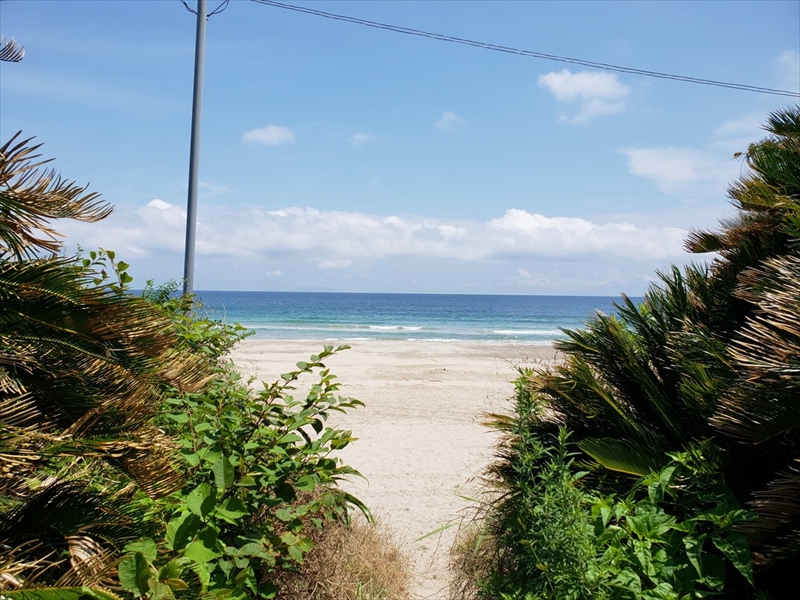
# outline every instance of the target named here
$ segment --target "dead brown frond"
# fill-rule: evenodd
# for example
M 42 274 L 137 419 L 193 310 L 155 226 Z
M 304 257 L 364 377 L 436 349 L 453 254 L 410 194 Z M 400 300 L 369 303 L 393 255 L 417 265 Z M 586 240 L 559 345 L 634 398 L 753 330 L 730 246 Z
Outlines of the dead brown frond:
M 56 171 L 40 169 L 48 160 L 37 161 L 41 155 L 35 153 L 41 145 L 31 145 L 32 138 L 18 140 L 22 132 L 18 132 L 0 148 L 0 253 L 8 254 L 18 260 L 34 257 L 40 251 L 56 253 L 62 248 L 61 235 L 48 225 L 52 219 L 69 218 L 89 222 L 98 221 L 110 215 L 113 209 L 110 204 L 99 200 L 99 194 L 86 191 L 86 187 L 63 179 Z

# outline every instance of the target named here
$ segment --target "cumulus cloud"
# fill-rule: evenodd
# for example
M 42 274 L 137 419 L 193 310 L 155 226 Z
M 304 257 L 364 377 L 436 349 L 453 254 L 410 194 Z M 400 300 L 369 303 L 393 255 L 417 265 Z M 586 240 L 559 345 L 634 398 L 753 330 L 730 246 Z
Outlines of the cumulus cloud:
M 275 146 L 294 141 L 295 135 L 290 129 L 274 125 L 267 125 L 266 127 L 253 129 L 243 134 L 243 141 L 258 143 L 269 146 Z
M 173 207 L 173 205 L 164 201 L 160 199 L 156 198 L 148 202 L 146 206 L 154 208 L 161 210 L 167 210 Z
M 542 259 L 561 261 L 589 260 L 596 261 L 623 259 L 628 262 L 658 259 L 671 260 L 683 255 L 682 244 L 686 231 L 665 227 L 640 227 L 624 222 L 601 223 L 573 217 L 551 217 L 517 208 L 509 209 L 496 218 L 486 221 L 447 221 L 407 215 L 379 215 L 342 211 L 325 211 L 314 208 L 288 207 L 268 212 L 254 208 L 234 210 L 201 206 L 197 227 L 197 255 L 218 259 L 270 261 L 285 259 L 312 261 L 319 269 L 346 269 L 360 261 L 371 262 L 387 259 L 410 258 L 426 261 L 444 259 L 461 262 Z M 185 212 L 163 200 L 154 200 L 139 209 L 111 217 L 107 222 L 89 227 L 74 225 L 66 232 L 71 236 L 80 229 L 77 239 L 86 247 L 100 246 L 155 257 L 183 253 Z M 278 270 L 268 275 L 281 275 Z
M 527 257 L 575 260 L 592 258 L 596 260 L 625 257 L 654 259 L 673 258 L 682 254 L 682 246 L 686 231 L 677 228 L 665 227 L 637 227 L 629 223 L 595 223 L 585 219 L 570 217 L 549 217 L 519 209 L 508 209 L 502 217 L 489 221 L 487 225 L 493 257 Z
M 371 134 L 365 133 L 357 133 L 352 135 L 350 139 L 350 143 L 355 146 L 362 146 L 374 140 L 374 138 Z
M 661 190 L 666 193 L 682 193 L 698 186 L 711 187 L 720 191 L 739 174 L 740 164 L 730 156 L 720 156 L 689 148 L 667 147 L 655 148 L 632 148 L 621 151 L 628 157 L 628 169 L 631 174 L 654 180 Z
M 597 116 L 624 112 L 627 107 L 623 100 L 630 94 L 630 88 L 621 83 L 615 75 L 607 72 L 585 71 L 573 73 L 566 68 L 559 72 L 552 72 L 539 76 L 538 81 L 539 86 L 548 89 L 560 102 L 569 103 L 578 103 L 580 107 L 578 113 L 568 120 L 578 123 L 586 122 Z
M 434 125 L 438 129 L 447 132 L 455 132 L 459 130 L 464 123 L 464 120 L 452 111 L 444 111 Z

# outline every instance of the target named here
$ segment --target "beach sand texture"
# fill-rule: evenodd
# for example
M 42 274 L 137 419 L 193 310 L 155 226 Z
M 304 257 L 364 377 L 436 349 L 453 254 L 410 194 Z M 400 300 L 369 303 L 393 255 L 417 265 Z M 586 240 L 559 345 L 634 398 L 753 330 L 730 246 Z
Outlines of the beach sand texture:
M 371 508 L 377 518 L 393 530 L 412 560 L 415 572 L 414 598 L 440 600 L 446 599 L 448 553 L 458 527 L 451 527 L 420 540 L 424 536 L 458 520 L 470 502 L 462 497 L 473 495 L 478 487 L 475 479 L 492 458 L 494 435 L 479 422 L 484 412 L 508 412 L 517 366 L 552 360 L 556 352 L 549 346 L 446 342 L 365 340 L 350 343 L 352 347 L 326 360 L 326 364 L 342 383 L 341 395 L 355 397 L 367 405 L 336 418 L 334 424 L 353 431 L 358 440 L 340 453 L 345 462 L 360 471 L 368 480 L 355 479 L 345 486 Z M 270 383 L 308 357 L 335 342 L 291 341 L 248 339 L 239 344 L 230 355 L 241 372 Z

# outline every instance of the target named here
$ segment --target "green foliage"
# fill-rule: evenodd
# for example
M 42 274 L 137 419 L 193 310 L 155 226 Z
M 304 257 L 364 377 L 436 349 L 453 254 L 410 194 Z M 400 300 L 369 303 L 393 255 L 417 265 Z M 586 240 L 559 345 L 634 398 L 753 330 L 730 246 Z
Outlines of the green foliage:
M 347 347 L 328 347 L 259 392 L 253 392 L 223 357 L 230 347 L 245 335 L 242 329 L 198 316 L 198 305 L 188 298 L 173 297 L 169 284 L 160 288 L 146 287 L 145 296 L 161 301 L 183 343 L 206 360 L 214 377 L 197 393 L 168 393 L 160 423 L 178 442 L 186 484 L 180 492 L 158 502 L 150 509 L 161 533 L 129 549 L 130 553 L 120 565 L 120 578 L 126 590 L 142 598 L 268 598 L 276 595 L 275 573 L 298 568 L 313 545 L 305 532 L 334 520 L 347 520 L 347 506 L 355 506 L 369 514 L 364 504 L 335 486 L 343 477 L 359 475 L 331 455 L 354 440 L 350 432 L 326 426 L 328 415 L 361 405 L 357 400 L 336 396 L 340 385 L 323 361 Z M 308 377 L 316 377 L 302 398 L 294 398 L 295 389 Z
M 295 569 L 312 546 L 305 532 L 334 519 L 346 519 L 350 505 L 368 511 L 359 501 L 335 487 L 341 477 L 358 474 L 330 455 L 352 441 L 351 433 L 324 425 L 329 414 L 359 405 L 358 401 L 336 396 L 339 385 L 322 361 L 337 351 L 329 348 L 255 395 L 223 357 L 248 331 L 207 318 L 194 298 L 174 296 L 174 282 L 158 288 L 149 283 L 142 298 L 130 294 L 128 265 L 103 248 L 73 257 L 57 257 L 63 246 L 49 223 L 59 217 L 95 222 L 111 213 L 111 207 L 80 187 L 41 169 L 29 140 L 18 142 L 16 136 L 0 148 L 0 573 L 0 597 L 45 600 L 111 600 L 118 593 L 127 598 L 237 598 L 270 597 L 277 591 L 271 576 L 279 569 Z M 301 400 L 291 396 L 299 379 L 315 374 L 318 379 Z
M 41 594 L 84 594 L 106 583 L 124 544 L 148 532 L 144 516 L 131 500 L 135 493 L 154 498 L 167 495 L 183 487 L 182 475 L 173 467 L 175 444 L 151 422 L 161 406 L 164 385 L 190 392 L 202 383 L 203 366 L 190 352 L 175 350 L 178 340 L 161 309 L 142 299 L 123 293 L 130 280 L 126 264 L 109 251 L 90 252 L 87 258 L 57 256 L 63 245 L 50 223 L 59 217 L 93 222 L 109 215 L 112 207 L 87 190 L 43 169 L 33 146 L 15 137 L 0 148 L 0 570 L 0 589 L 16 597 L 37 595 L 31 588 L 48 589 Z M 84 584 L 90 587 L 76 591 L 68 586 Z
M 651 599 L 729 593 L 752 598 L 754 584 L 767 593 L 781 593 L 794 583 L 800 562 L 800 423 L 797 400 L 800 396 L 800 225 L 800 107 L 794 106 L 769 116 L 766 139 L 750 146 L 745 156 L 748 169 L 728 191 L 739 212 L 716 232 L 692 232 L 686 246 L 692 251 L 719 253 L 709 266 L 692 265 L 663 272 L 638 305 L 623 296 L 616 315 L 598 314 L 556 346 L 565 356 L 558 365 L 523 372 L 517 384 L 517 411 L 513 418 L 495 418 L 495 425 L 507 434 L 492 472 L 504 496 L 488 510 L 487 523 L 494 524 L 498 549 L 487 551 L 491 590 L 514 597 L 619 596 L 618 588 Z M 592 505 L 594 532 L 581 536 L 569 527 Z M 550 562 L 580 566 L 536 571 L 543 554 L 573 557 Z M 564 427 L 574 445 L 566 461 L 562 441 Z M 560 541 L 547 520 L 574 534 Z M 586 560 L 587 547 L 603 554 Z M 552 513 L 544 520 L 536 511 L 546 507 Z M 585 585 L 601 586 L 586 596 Z M 604 573 L 613 573 L 612 587 Z
M 755 518 L 754 513 L 742 510 L 729 490 L 723 485 L 708 486 L 704 474 L 700 449 L 674 455 L 664 469 L 637 480 L 626 497 L 602 496 L 583 486 L 584 472 L 574 471 L 575 452 L 570 452 L 567 433 L 563 429 L 549 444 L 520 430 L 508 444 L 513 453 L 499 483 L 505 492 L 491 508 L 480 547 L 471 550 L 490 562 L 477 584 L 479 597 L 518 600 L 545 598 L 638 600 L 642 599 L 700 597 L 725 591 L 727 577 L 725 561 L 729 562 L 748 583 L 753 584 L 753 563 L 746 537 L 736 532 L 736 526 Z

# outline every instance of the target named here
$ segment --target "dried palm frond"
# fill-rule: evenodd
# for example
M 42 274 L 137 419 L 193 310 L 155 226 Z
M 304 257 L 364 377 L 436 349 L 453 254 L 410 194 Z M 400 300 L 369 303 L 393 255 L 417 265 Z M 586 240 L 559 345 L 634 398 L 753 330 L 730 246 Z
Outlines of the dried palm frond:
M 5 254 L 18 260 L 35 256 L 37 252 L 43 250 L 50 253 L 57 253 L 62 247 L 58 232 L 48 225 L 52 219 L 67 218 L 90 222 L 98 221 L 110 215 L 113 209 L 108 203 L 99 200 L 99 194 L 86 191 L 86 187 L 64 180 L 54 170 L 44 170 L 40 168 L 47 160 L 35 162 L 41 156 L 35 153 L 40 146 L 30 146 L 31 139 L 17 140 L 21 133 L 17 133 L 0 148 L 0 255 Z
M 12 38 L 8 40 L 3 36 L 0 36 L 0 61 L 11 62 L 20 62 L 24 57 L 25 53 L 25 49 Z

